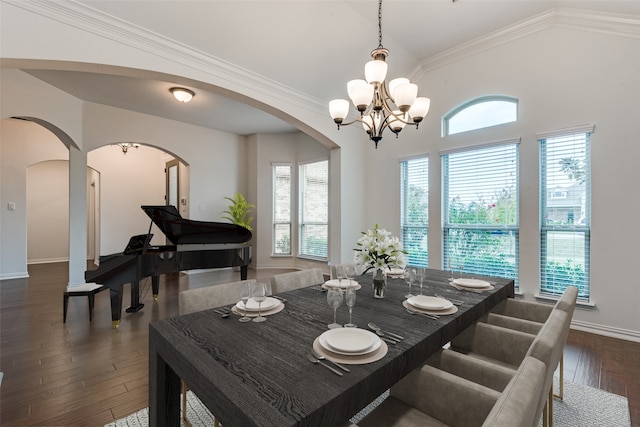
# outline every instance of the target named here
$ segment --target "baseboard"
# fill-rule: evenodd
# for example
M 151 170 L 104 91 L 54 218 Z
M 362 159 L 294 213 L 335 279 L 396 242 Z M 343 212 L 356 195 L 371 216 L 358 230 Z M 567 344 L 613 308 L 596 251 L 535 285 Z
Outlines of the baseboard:
M 640 331 L 634 331 L 626 329 L 618 328 L 586 322 L 573 320 L 570 327 L 573 329 L 613 338 L 636 342 L 640 342 Z
M 19 279 L 29 278 L 29 275 L 26 271 L 24 272 L 8 273 L 0 275 L 0 281 L 4 280 Z
M 69 262 L 69 258 L 68 257 L 64 257 L 62 258 L 56 258 L 40 259 L 36 259 L 28 260 L 27 263 L 28 265 L 35 264 L 45 264 L 52 263 Z

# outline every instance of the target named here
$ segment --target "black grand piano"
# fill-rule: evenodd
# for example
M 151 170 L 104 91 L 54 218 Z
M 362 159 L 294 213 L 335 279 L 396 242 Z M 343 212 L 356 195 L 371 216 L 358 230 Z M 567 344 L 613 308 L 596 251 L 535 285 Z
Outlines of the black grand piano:
M 132 237 L 123 252 L 100 257 L 99 268 L 85 272 L 85 280 L 110 287 L 111 308 L 113 327 L 118 328 L 121 318 L 124 283 L 131 283 L 131 306 L 126 309 L 127 312 L 137 312 L 145 305 L 140 302 L 139 280 L 151 276 L 153 296 L 156 300 L 159 290 L 159 275 L 184 270 L 229 267 L 239 266 L 242 280 L 247 279 L 247 268 L 252 258 L 250 242 L 253 234 L 246 228 L 230 223 L 196 221 L 182 218 L 178 210 L 173 206 L 152 206 L 144 205 L 140 207 L 152 220 L 148 233 Z M 151 246 L 151 228 L 154 223 L 173 245 Z

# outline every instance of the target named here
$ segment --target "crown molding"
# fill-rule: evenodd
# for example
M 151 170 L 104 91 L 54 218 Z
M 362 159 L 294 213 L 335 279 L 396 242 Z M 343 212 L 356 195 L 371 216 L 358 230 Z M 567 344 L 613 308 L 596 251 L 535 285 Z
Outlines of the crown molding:
M 251 96 L 255 100 L 255 94 L 261 94 L 268 98 L 283 99 L 296 108 L 300 108 L 316 113 L 325 114 L 326 107 L 325 102 L 266 77 L 167 37 L 100 11 L 89 6 L 72 0 L 64 2 L 53 2 L 49 0 L 2 0 L 4 2 L 30 12 L 95 35 L 148 53 L 185 66 L 211 76 L 214 84 L 225 91 L 238 92 L 235 88 L 247 89 L 245 96 Z
M 565 28 L 632 38 L 640 38 L 640 15 L 617 14 L 569 8 L 554 8 L 496 31 L 487 34 L 432 56 L 421 61 L 411 74 L 412 80 L 418 79 L 430 71 L 479 53 L 513 41 L 526 36 L 554 27 Z

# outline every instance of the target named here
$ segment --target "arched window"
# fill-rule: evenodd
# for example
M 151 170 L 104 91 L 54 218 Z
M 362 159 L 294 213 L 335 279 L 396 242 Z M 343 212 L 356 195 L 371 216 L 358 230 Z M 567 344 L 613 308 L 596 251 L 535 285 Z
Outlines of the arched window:
M 470 100 L 455 108 L 445 115 L 443 119 L 442 130 L 442 135 L 445 136 L 507 123 L 513 122 L 517 120 L 518 110 L 518 102 L 517 98 L 497 95 L 490 95 L 477 98 Z

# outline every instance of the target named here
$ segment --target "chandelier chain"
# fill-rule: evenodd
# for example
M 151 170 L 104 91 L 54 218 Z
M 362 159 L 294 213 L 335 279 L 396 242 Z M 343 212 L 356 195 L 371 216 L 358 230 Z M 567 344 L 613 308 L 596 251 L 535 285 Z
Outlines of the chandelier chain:
M 379 0 L 378 17 L 378 24 L 379 48 L 383 48 L 382 39 L 382 22 L 381 24 L 382 18 L 382 0 Z

